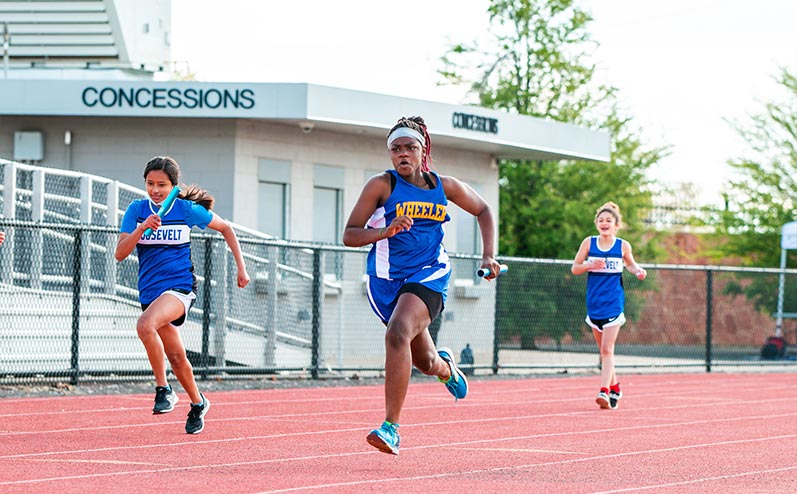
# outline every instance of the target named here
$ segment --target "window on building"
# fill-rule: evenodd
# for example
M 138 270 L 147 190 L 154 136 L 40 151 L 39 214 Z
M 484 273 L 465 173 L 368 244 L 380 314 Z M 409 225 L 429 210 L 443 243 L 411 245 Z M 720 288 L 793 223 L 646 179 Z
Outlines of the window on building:
M 290 213 L 289 208 L 291 173 L 291 163 L 287 161 L 260 158 L 258 164 L 258 231 L 280 238 L 289 238 Z
M 469 214 L 463 211 L 459 216 L 459 220 L 457 226 L 457 252 L 464 254 L 481 254 L 481 239 L 480 232 L 476 218 Z
M 343 213 L 344 168 L 325 165 L 314 165 L 313 227 L 313 241 L 334 244 L 342 243 Z M 325 257 L 325 273 L 342 276 L 342 268 L 341 264 L 343 258 L 341 253 L 328 253 Z
M 473 216 L 462 210 L 457 219 L 457 252 L 464 254 L 481 254 L 481 236 L 477 219 Z M 468 183 L 477 192 L 481 194 L 482 185 L 477 184 Z
M 456 220 L 457 222 L 457 247 L 456 252 L 463 254 L 471 254 L 480 255 L 482 246 L 481 243 L 481 235 L 477 219 L 473 216 L 465 211 L 459 210 Z M 479 260 L 474 260 L 471 266 L 470 272 L 473 273 L 473 279 L 479 280 L 475 273 L 481 264 Z M 481 194 L 482 185 L 474 184 L 468 184 L 475 190 Z
M 316 186 L 314 189 L 314 208 L 313 215 L 314 226 L 313 230 L 314 240 L 319 242 L 336 244 L 342 242 L 342 215 L 340 212 L 342 190 Z

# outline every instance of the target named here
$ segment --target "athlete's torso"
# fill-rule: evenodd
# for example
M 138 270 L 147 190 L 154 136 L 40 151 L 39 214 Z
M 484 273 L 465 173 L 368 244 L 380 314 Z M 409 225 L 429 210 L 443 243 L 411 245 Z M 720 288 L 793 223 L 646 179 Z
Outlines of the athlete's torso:
M 609 249 L 603 251 L 598 245 L 598 237 L 593 235 L 590 239 L 590 244 L 587 261 L 601 259 L 605 261 L 606 265 L 601 271 L 588 271 L 587 284 L 587 314 L 593 319 L 605 319 L 617 316 L 624 311 L 624 293 L 622 279 L 622 274 L 624 266 L 622 248 L 623 240 L 618 237 Z
M 176 199 L 162 219 L 161 227 L 148 236 L 144 236 L 137 242 L 137 252 L 139 263 L 139 298 L 142 304 L 148 304 L 152 302 L 165 291 L 171 289 L 196 290 L 196 283 L 190 251 L 190 232 L 193 225 L 204 229 L 212 218 L 212 214 L 205 208 L 185 199 Z M 148 217 L 159 210 L 149 199 L 141 199 L 132 202 L 126 211 L 120 232 L 130 233 Z
M 372 247 L 367 260 L 367 274 L 387 279 L 404 279 L 423 268 L 438 263 L 448 263 L 448 258 L 442 243 L 444 232 L 444 224 L 450 220 L 447 210 L 447 201 L 440 176 L 434 172 L 429 172 L 435 177 L 435 186 L 432 190 L 419 188 L 407 182 L 394 170 L 386 170 L 395 177 L 395 187 L 386 202 L 374 212 L 366 225 L 371 228 L 381 228 L 390 225 L 391 221 L 398 216 L 406 215 L 413 218 L 413 225 L 410 230 L 401 232 L 392 237 L 377 241 Z

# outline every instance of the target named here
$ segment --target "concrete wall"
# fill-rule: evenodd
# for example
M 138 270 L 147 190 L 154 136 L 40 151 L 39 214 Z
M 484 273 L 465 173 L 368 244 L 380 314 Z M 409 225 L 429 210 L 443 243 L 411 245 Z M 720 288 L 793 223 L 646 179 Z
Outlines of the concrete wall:
M 262 158 L 290 161 L 291 165 L 290 235 L 293 240 L 313 241 L 313 209 L 312 205 L 315 165 L 338 167 L 344 169 L 343 218 L 344 223 L 370 173 L 392 167 L 384 138 L 319 130 L 305 133 L 296 125 L 253 120 L 128 117 L 60 117 L 0 116 L 0 157 L 14 158 L 14 131 L 38 131 L 44 134 L 44 159 L 39 164 L 54 168 L 69 169 L 107 177 L 143 189 L 144 183 L 142 173 L 147 160 L 156 155 L 170 155 L 181 164 L 183 183 L 198 184 L 216 197 L 215 211 L 223 217 L 249 228 L 257 229 L 258 160 Z M 433 149 L 434 169 L 443 175 L 452 175 L 476 187 L 498 212 L 498 173 L 489 154 L 458 150 L 454 148 L 434 145 Z M 457 252 L 457 221 L 460 216 L 470 221 L 468 214 L 451 205 L 452 222 L 447 226 L 446 245 L 450 252 Z M 64 137 L 67 130 L 71 135 L 71 143 L 67 147 Z
M 258 158 L 265 158 L 289 161 L 292 169 L 291 188 L 291 237 L 295 240 L 313 240 L 312 220 L 313 175 L 316 164 L 344 168 L 345 178 L 343 208 L 345 221 L 370 173 L 392 168 L 386 145 L 386 139 L 318 130 L 306 134 L 296 125 L 285 125 L 249 120 L 237 120 L 235 160 L 236 164 L 234 217 L 238 223 L 252 227 L 257 225 L 257 208 L 252 206 L 251 198 L 257 195 Z M 468 183 L 478 186 L 488 203 L 498 210 L 498 171 L 492 167 L 492 157 L 487 154 L 468 152 L 433 145 L 434 169 L 444 175 L 452 175 Z M 452 205 L 452 223 L 447 226 L 446 244 L 449 251 L 456 252 L 456 218 L 467 214 Z
M 174 157 L 181 166 L 183 183 L 200 185 L 217 198 L 216 212 L 228 219 L 232 214 L 235 128 L 234 121 L 223 119 L 114 118 L 38 117 L 7 117 L 0 117 L 0 156 L 13 158 L 13 133 L 20 130 L 44 132 L 44 159 L 40 165 L 89 173 L 106 177 L 144 189 L 143 169 L 146 163 L 154 155 L 167 155 Z M 71 146 L 65 146 L 64 137 L 66 131 L 71 131 Z

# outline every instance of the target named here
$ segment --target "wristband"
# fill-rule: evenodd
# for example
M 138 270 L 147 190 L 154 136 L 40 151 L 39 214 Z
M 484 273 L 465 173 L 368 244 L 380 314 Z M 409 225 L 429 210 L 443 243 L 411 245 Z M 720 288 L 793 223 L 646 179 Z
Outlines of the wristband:
M 384 232 L 386 229 L 385 227 L 381 227 L 379 231 L 379 237 L 377 238 L 382 239 L 384 236 Z

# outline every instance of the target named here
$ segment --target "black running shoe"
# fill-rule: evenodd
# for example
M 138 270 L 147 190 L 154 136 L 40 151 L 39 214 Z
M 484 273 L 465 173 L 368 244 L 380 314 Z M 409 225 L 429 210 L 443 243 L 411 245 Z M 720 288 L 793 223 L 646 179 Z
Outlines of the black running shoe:
M 617 409 L 619 400 L 622 398 L 622 391 L 614 392 L 616 391 L 610 391 L 609 396 L 610 409 Z
M 200 405 L 191 404 L 185 428 L 187 434 L 199 434 L 204 428 L 204 418 L 210 407 L 210 401 L 201 394 L 200 395 L 204 402 Z
M 166 387 L 157 386 L 156 389 L 155 401 L 153 409 L 153 414 L 161 414 L 173 411 L 176 404 L 178 403 L 179 399 L 177 395 L 170 386 Z

